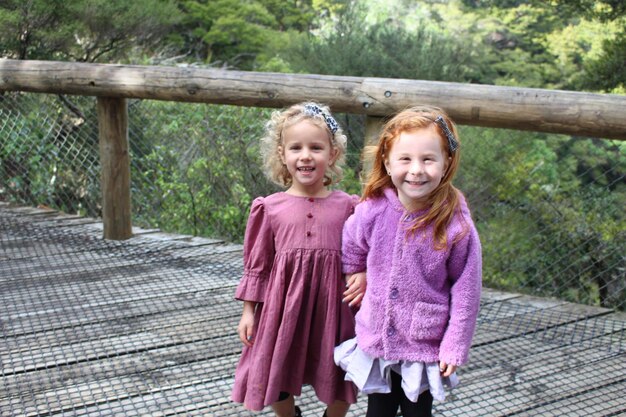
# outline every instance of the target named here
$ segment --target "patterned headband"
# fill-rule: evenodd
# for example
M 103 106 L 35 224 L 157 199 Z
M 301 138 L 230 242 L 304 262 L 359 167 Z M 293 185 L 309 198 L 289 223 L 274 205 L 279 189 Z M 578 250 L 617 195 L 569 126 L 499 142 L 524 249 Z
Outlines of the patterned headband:
M 304 113 L 309 116 L 314 117 L 320 114 L 323 118 L 330 131 L 334 134 L 338 131 L 339 126 L 335 119 L 321 108 L 315 104 L 311 103 L 304 105 Z
M 447 139 L 450 152 L 453 153 L 458 149 L 459 145 L 454 135 L 450 130 L 448 125 L 441 115 L 435 119 L 435 123 L 441 128 L 445 135 Z

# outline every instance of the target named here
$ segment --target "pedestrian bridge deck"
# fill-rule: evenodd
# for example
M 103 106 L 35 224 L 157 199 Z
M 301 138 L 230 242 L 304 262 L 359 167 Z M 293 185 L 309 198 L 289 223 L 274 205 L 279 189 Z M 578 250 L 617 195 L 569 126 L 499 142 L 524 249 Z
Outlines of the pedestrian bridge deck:
M 16 208 L 0 203 L 0 408 L 0 416 L 229 416 L 272 415 L 268 412 L 253 414 L 228 401 L 234 370 L 241 347 L 235 332 L 242 306 L 232 298 L 242 270 L 242 247 L 215 240 L 165 234 L 155 230 L 135 230 L 134 237 L 126 241 L 102 240 L 102 224 L 92 219 L 64 215 L 48 209 Z M 436 416 L 626 416 L 626 315 L 611 310 L 484 289 L 478 326 L 468 365 L 460 369 L 461 384 L 444 403 L 435 403 Z M 298 401 L 306 416 L 322 416 L 323 409 L 308 387 Z M 349 415 L 364 416 L 365 400 L 362 396 Z

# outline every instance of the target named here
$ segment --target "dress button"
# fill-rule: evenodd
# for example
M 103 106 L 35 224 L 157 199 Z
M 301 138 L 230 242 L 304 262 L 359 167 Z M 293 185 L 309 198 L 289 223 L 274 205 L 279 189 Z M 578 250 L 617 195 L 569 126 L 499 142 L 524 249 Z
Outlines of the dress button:
M 387 336 L 393 336 L 395 333 L 395 328 L 391 327 L 388 327 L 386 331 Z
M 306 234 L 307 237 L 310 237 L 312 233 L 309 231 L 307 231 Z
M 308 218 L 312 218 L 313 216 L 313 214 L 312 213 L 308 213 L 307 216 Z
M 314 198 L 309 198 L 308 201 L 310 202 L 314 202 L 315 201 Z
M 389 295 L 391 299 L 397 299 L 399 294 L 399 292 L 397 288 L 392 288 Z

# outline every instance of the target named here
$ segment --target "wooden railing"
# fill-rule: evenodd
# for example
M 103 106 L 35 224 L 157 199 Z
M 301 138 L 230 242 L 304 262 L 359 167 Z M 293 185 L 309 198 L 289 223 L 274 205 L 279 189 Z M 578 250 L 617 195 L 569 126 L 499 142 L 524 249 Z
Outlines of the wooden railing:
M 130 169 L 126 99 L 131 98 L 238 105 L 252 107 L 282 107 L 305 100 L 315 100 L 328 104 L 334 112 L 359 113 L 368 115 L 366 136 L 374 136 L 380 124 L 380 118 L 415 104 L 428 104 L 443 107 L 458 124 L 566 134 L 577 136 L 626 140 L 626 96 L 553 90 L 399 79 L 369 78 L 304 74 L 264 73 L 176 67 L 138 66 L 41 61 L 0 60 L 0 91 L 17 91 L 96 96 L 99 122 L 100 155 L 102 170 L 102 197 L 104 237 L 108 239 L 126 239 L 131 236 Z

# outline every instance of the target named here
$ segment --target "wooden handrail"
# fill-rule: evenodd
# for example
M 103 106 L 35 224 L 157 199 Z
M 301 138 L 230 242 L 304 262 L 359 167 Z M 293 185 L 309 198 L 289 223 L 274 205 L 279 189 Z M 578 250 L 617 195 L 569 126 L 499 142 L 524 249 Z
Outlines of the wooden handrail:
M 417 104 L 431 104 L 444 108 L 458 124 L 503 128 L 626 140 L 626 96 L 554 90 L 400 79 L 370 78 L 319 75 L 250 72 L 182 67 L 140 66 L 23 60 L 0 60 L 0 90 L 66 94 L 123 98 L 134 98 L 176 101 L 213 103 L 260 107 L 283 107 L 299 101 L 312 99 L 329 104 L 334 112 L 360 113 L 375 116 L 386 116 L 398 110 Z
M 130 185 L 130 163 L 128 149 L 128 119 L 126 99 L 131 98 L 238 105 L 253 107 L 281 107 L 307 100 L 316 100 L 329 105 L 334 112 L 360 113 L 370 116 L 366 125 L 366 137 L 374 137 L 382 122 L 382 117 L 416 104 L 429 104 L 444 108 L 458 124 L 464 124 L 626 140 L 626 96 L 537 89 L 399 79 L 367 78 L 302 74 L 264 73 L 178 67 L 139 66 L 44 61 L 0 60 L 0 91 L 17 91 L 96 96 L 99 124 L 100 156 L 102 172 L 103 237 L 120 240 L 132 237 Z

